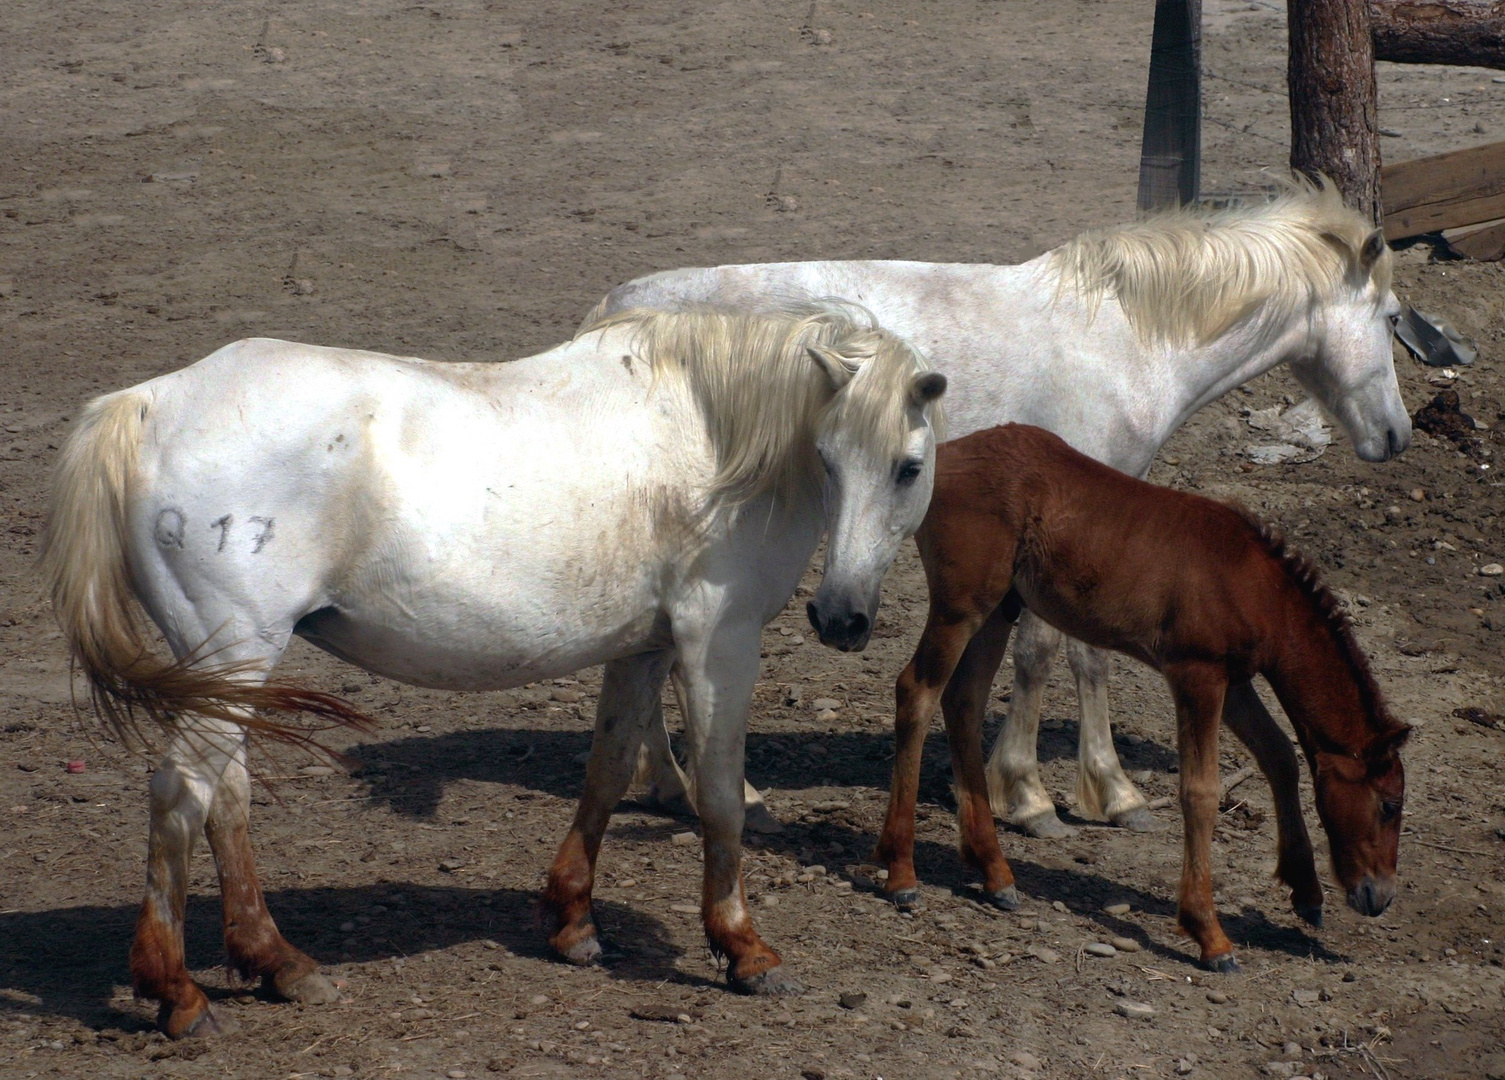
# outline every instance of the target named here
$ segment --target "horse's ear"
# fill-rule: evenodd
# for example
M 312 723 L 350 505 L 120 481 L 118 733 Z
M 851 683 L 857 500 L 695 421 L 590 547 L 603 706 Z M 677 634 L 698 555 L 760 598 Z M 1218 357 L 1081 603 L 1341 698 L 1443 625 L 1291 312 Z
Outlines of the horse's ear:
M 1413 730 L 1410 725 L 1403 725 L 1392 732 L 1373 741 L 1366 750 L 1365 755 L 1370 762 L 1377 762 L 1386 761 L 1399 752 L 1409 739 Z
M 807 353 L 811 358 L 827 375 L 835 389 L 839 390 L 849 382 L 855 373 L 848 366 L 841 356 L 833 350 L 821 345 L 807 346 Z
M 1365 763 L 1347 754 L 1319 751 L 1315 754 L 1316 764 L 1315 774 L 1320 779 L 1326 776 L 1336 776 L 1340 779 L 1352 783 L 1362 782 L 1365 778 L 1367 771 Z
M 940 398 L 944 393 L 948 384 L 945 376 L 937 372 L 926 372 L 915 377 L 910 385 L 909 396 L 914 405 L 922 407 Z
M 1360 266 L 1366 273 L 1370 272 L 1386 250 L 1386 243 L 1383 230 L 1377 228 L 1368 235 L 1361 246 L 1359 253 Z

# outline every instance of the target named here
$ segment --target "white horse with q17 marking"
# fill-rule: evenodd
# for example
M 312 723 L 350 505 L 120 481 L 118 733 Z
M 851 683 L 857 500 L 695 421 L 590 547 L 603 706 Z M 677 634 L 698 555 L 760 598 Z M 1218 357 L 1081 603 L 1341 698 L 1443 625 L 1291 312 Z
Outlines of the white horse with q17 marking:
M 1079 237 L 1029 262 L 1013 266 L 874 261 L 736 265 L 656 273 L 614 288 L 592 316 L 630 306 L 666 309 L 706 302 L 752 309 L 801 297 L 838 296 L 863 304 L 890 328 L 916 343 L 949 378 L 948 419 L 953 437 L 1011 421 L 1043 426 L 1098 460 L 1142 478 L 1161 447 L 1196 410 L 1277 365 L 1287 364 L 1306 389 L 1343 425 L 1361 459 L 1381 462 L 1409 445 L 1411 429 L 1393 367 L 1389 329 L 1400 308 L 1390 288 L 1391 259 L 1380 230 L 1342 203 L 1335 191 L 1301 185 L 1263 205 L 1217 212 L 1175 211 Z M 1043 689 L 1062 635 L 1026 612 L 1014 644 L 1016 673 L 1010 714 L 988 761 L 988 779 L 995 812 L 1039 837 L 1067 834 L 1040 779 L 1036 747 Z M 1081 809 L 1137 830 L 1160 827 L 1114 753 L 1106 696 L 1108 655 L 1072 641 L 1067 650 L 1081 705 L 1078 794 Z M 684 789 L 664 732 L 653 730 L 648 748 L 655 796 L 669 801 Z
M 799 989 L 752 927 L 739 876 L 744 736 L 763 626 L 785 606 L 823 533 L 830 536 L 825 580 L 814 600 L 834 645 L 865 643 L 885 569 L 924 516 L 933 477 L 933 411 L 946 383 L 912 348 L 856 312 L 825 304 L 768 315 L 628 313 L 608 317 L 553 351 L 509 364 L 438 363 L 268 340 L 236 342 L 189 368 L 94 401 L 65 446 L 56 477 L 44 561 L 57 614 L 102 712 L 120 729 L 163 728 L 167 752 L 152 779 L 147 891 L 130 959 L 137 993 L 161 1001 L 160 1026 L 172 1037 L 217 1031 L 209 1003 L 184 966 L 183 915 L 191 851 L 202 828 L 219 868 L 229 961 L 292 1000 L 320 1002 L 337 996 L 314 962 L 279 934 L 257 884 L 248 836 L 247 732 L 308 742 L 287 714 L 306 710 L 339 724 L 363 719 L 336 698 L 266 680 L 294 633 L 368 670 L 427 687 L 482 690 L 514 686 L 606 663 L 584 794 L 543 895 L 554 949 L 581 964 L 600 955 L 590 902 L 596 854 L 649 722 L 660 724 L 661 687 L 671 665 L 681 669 L 705 850 L 703 926 L 734 987 L 768 994 Z M 154 658 L 136 600 L 165 635 L 176 660 Z

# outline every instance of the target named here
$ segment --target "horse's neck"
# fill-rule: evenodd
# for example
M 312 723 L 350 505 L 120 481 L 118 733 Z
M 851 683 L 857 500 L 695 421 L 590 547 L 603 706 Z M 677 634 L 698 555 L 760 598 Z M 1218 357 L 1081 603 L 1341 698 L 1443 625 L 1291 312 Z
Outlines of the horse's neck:
M 1310 750 L 1315 742 L 1358 751 L 1374 737 L 1364 705 L 1365 696 L 1357 673 L 1327 621 L 1310 610 L 1308 601 L 1297 594 L 1287 601 L 1302 606 L 1284 620 L 1273 661 L 1263 672 L 1295 729 L 1303 746 Z

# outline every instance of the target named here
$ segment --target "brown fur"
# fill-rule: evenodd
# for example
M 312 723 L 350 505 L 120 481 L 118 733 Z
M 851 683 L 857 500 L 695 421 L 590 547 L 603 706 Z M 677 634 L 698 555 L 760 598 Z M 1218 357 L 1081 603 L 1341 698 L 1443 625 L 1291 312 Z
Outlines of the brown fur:
M 1201 944 L 1203 961 L 1221 969 L 1231 965 L 1232 944 L 1220 930 L 1212 900 L 1210 845 L 1218 802 L 1217 737 L 1221 719 L 1250 747 L 1275 790 L 1280 829 L 1280 875 L 1293 889 L 1293 905 L 1312 922 L 1320 917 L 1321 891 L 1299 807 L 1296 762 L 1289 744 L 1249 686 L 1255 674 L 1268 679 L 1297 732 L 1315 775 L 1319 811 L 1330 838 L 1334 864 L 1354 906 L 1376 915 L 1393 894 L 1403 777 L 1397 752 L 1409 729 L 1390 716 L 1341 606 L 1306 558 L 1288 549 L 1278 533 L 1243 510 L 1135 480 L 1077 452 L 1052 433 L 1022 425 L 1006 425 L 947 444 L 938 450 L 934 497 L 917 539 L 930 588 L 930 615 L 914 657 L 896 685 L 898 746 L 893 787 L 878 857 L 889 865 L 889 892 L 913 889 L 913 819 L 921 743 L 937 702 L 943 708 L 957 779 L 964 859 L 983 870 L 990 894 L 1011 878 L 989 818 L 975 811 L 987 799 L 980 758 L 984 708 L 1017 611 L 1016 597 L 1046 621 L 1088 644 L 1125 652 L 1164 673 L 1176 701 L 1186 856 L 1179 896 L 1181 925 Z

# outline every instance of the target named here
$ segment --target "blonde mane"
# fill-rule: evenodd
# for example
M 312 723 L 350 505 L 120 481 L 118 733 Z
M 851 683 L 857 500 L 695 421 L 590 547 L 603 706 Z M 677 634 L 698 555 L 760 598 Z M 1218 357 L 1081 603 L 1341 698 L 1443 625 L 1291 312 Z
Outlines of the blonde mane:
M 902 339 L 879 328 L 870 312 L 853 304 L 825 301 L 766 314 L 748 314 L 705 308 L 666 312 L 631 309 L 591 320 L 577 332 L 576 337 L 617 327 L 631 328 L 635 352 L 652 367 L 655 380 L 677 382 L 703 412 L 714 449 L 716 470 L 710 493 L 718 500 L 739 503 L 770 492 L 787 498 L 820 482 L 820 469 L 813 442 L 821 430 L 849 426 L 879 454 L 899 457 L 909 431 L 910 386 L 914 376 L 930 369 L 921 354 Z M 854 376 L 839 390 L 808 351 L 818 347 Z M 933 424 L 939 422 L 938 404 L 925 406 Z
M 1057 299 L 1069 292 L 1079 293 L 1093 314 L 1104 298 L 1114 297 L 1141 340 L 1184 345 L 1208 343 L 1260 310 L 1275 324 L 1284 322 L 1306 306 L 1330 302 L 1343 288 L 1361 288 L 1365 283 L 1359 252 L 1374 227 L 1365 217 L 1344 205 L 1335 187 L 1298 182 L 1264 205 L 1215 211 L 1182 209 L 1159 213 L 1134 223 L 1084 233 L 1051 252 L 1050 263 L 1058 275 Z M 1392 260 L 1387 247 L 1370 272 L 1382 299 L 1389 291 Z

